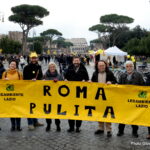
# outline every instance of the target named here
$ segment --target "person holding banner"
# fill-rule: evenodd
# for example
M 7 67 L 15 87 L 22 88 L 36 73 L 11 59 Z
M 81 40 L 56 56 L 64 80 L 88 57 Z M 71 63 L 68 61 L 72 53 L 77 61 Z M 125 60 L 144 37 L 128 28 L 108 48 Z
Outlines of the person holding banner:
M 42 70 L 40 65 L 38 63 L 38 57 L 36 53 L 31 53 L 30 57 L 30 61 L 31 61 L 28 65 L 24 67 L 23 74 L 23 79 L 26 80 L 32 80 L 34 81 L 38 80 L 42 80 L 43 76 Z M 35 130 L 33 129 L 38 126 L 42 126 L 44 125 L 40 123 L 39 124 L 38 119 L 34 118 L 29 118 L 27 119 L 28 121 L 28 126 L 29 130 Z
M 5 70 L 4 66 L 2 62 L 2 60 L 0 60 L 0 79 L 2 79 L 2 75 Z M 1 131 L 1 127 L 0 129 Z
M 121 75 L 119 79 L 119 84 L 123 84 L 134 85 L 144 85 L 144 80 L 141 74 L 138 72 L 134 70 L 134 65 L 132 61 L 126 61 L 125 66 L 126 72 L 122 74 Z M 122 136 L 124 133 L 125 124 L 119 124 L 118 128 L 119 130 L 117 136 Z M 132 133 L 133 137 L 136 137 L 137 139 L 138 135 L 138 126 L 136 125 L 132 125 Z
M 9 69 L 5 71 L 2 75 L 2 79 L 5 80 L 21 80 L 23 79 L 21 71 L 20 73 L 17 68 L 18 68 L 18 64 L 16 60 L 10 60 L 9 65 Z M 10 118 L 11 122 L 11 131 L 16 131 L 14 130 L 21 131 L 22 131 L 21 126 L 21 118 Z
M 150 140 L 150 127 L 148 127 L 148 136 L 146 138 Z
M 0 79 L 2 79 L 2 75 L 5 70 L 4 66 L 1 60 L 0 61 Z
M 86 69 L 82 63 L 81 62 L 79 57 L 78 56 L 74 56 L 76 57 L 73 57 L 73 64 L 70 65 L 67 70 L 65 75 L 65 79 L 69 81 L 88 81 L 89 79 L 88 73 Z M 82 122 L 81 120 L 68 120 L 69 126 L 68 132 L 73 132 L 75 127 L 75 122 L 76 124 L 76 132 L 80 132 L 80 129 Z
M 100 60 L 97 64 L 95 68 L 96 68 L 96 71 L 93 73 L 91 81 L 94 82 L 102 83 L 107 84 L 113 84 L 117 82 L 115 77 L 112 72 L 108 69 L 108 66 L 106 62 L 102 60 Z M 102 122 L 99 122 L 99 128 L 96 132 L 95 130 L 95 134 L 103 134 L 104 132 L 104 127 L 106 127 L 107 135 L 107 137 L 111 137 L 112 136 L 111 129 L 111 123 L 107 122 L 106 123 Z
M 44 76 L 44 80 L 53 80 L 55 82 L 63 80 L 63 78 L 58 72 L 56 68 L 56 64 L 54 62 L 50 62 L 48 66 L 48 70 L 46 72 Z M 52 120 L 50 119 L 46 119 L 47 124 L 46 131 L 49 131 L 51 127 Z M 60 124 L 60 120 L 59 119 L 55 119 L 55 122 L 57 129 L 55 130 L 60 131 L 61 131 Z

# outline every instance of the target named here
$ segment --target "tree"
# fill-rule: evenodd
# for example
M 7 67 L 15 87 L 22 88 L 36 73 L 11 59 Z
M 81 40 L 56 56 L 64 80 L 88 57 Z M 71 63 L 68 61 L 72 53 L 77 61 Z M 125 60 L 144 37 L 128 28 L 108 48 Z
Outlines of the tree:
M 108 46 L 112 46 L 116 45 L 117 41 L 121 33 L 126 31 L 129 30 L 127 26 L 125 25 L 131 23 L 135 20 L 131 18 L 130 17 L 121 15 L 113 14 L 109 14 L 107 15 L 101 16 L 100 19 L 100 24 L 96 25 L 93 26 L 89 28 L 90 31 L 94 31 L 98 33 L 98 39 L 101 43 L 102 42 L 104 48 L 107 48 Z
M 57 48 L 70 48 L 70 46 L 73 46 L 73 43 L 69 42 L 66 42 L 65 39 L 66 38 L 60 37 L 58 38 L 56 39 L 58 40 L 54 40 L 53 43 L 57 44 Z
M 107 43 L 109 38 L 109 33 L 111 29 L 111 28 L 112 27 L 108 26 L 102 24 L 99 24 L 95 25 L 89 28 L 89 31 L 93 31 L 97 33 L 98 35 L 98 40 L 97 38 L 95 42 L 95 40 L 90 43 L 92 43 L 96 42 L 97 43 L 102 43 L 103 44 L 103 48 L 106 48 L 107 47 Z
M 114 30 L 116 31 L 111 33 L 109 38 L 110 40 L 110 46 L 114 46 L 115 45 L 120 48 L 124 47 L 125 45 L 128 41 L 129 40 L 132 38 L 131 32 L 129 28 L 125 26 L 117 28 Z
M 139 55 L 140 47 L 140 40 L 136 38 L 135 38 L 133 39 L 132 39 L 129 41 L 128 42 L 124 48 L 124 50 L 128 52 L 129 54 L 134 55 Z
M 121 27 L 126 25 L 127 24 L 133 23 L 134 19 L 127 16 L 120 15 L 114 14 L 110 14 L 106 15 L 100 17 L 100 22 L 107 25 L 114 27 Z
M 98 24 L 96 25 L 95 25 L 89 28 L 90 31 L 92 31 L 96 32 L 99 36 L 100 37 L 99 33 L 100 34 L 102 34 L 107 32 L 108 28 L 108 27 L 102 24 Z
M 62 36 L 62 35 L 63 34 L 58 31 L 54 29 L 49 29 L 41 33 L 41 37 L 42 35 L 46 41 L 49 40 L 50 42 L 50 50 L 54 39 L 57 37 Z
M 13 13 L 13 15 L 9 16 L 9 21 L 12 21 L 19 24 L 23 31 L 23 37 L 22 41 L 23 53 L 27 52 L 26 51 L 27 45 L 26 43 L 29 31 L 34 27 L 40 25 L 44 24 L 43 23 L 41 20 L 41 18 L 45 17 L 45 16 L 49 15 L 49 12 L 44 8 L 40 6 L 36 5 L 30 5 L 24 4 L 22 5 L 16 6 L 11 8 L 11 10 Z
M 120 31 L 120 33 L 116 41 L 116 45 L 120 48 L 123 48 L 127 43 L 129 41 L 132 39 L 136 39 L 134 38 L 140 39 L 144 37 L 147 37 L 148 35 L 148 31 L 145 29 L 143 29 L 139 26 L 134 27 L 136 28 L 131 29 L 127 28 L 127 27 L 122 30 L 124 31 Z
M 147 37 L 148 35 L 148 31 L 147 30 L 143 28 L 143 30 L 139 25 L 134 28 L 133 29 L 131 32 L 133 33 L 131 33 L 132 35 L 131 34 L 132 38 L 136 38 L 135 37 L 139 39 L 144 38 L 142 37 Z
M 112 46 L 116 45 L 116 41 L 119 37 L 120 33 L 124 31 L 124 29 L 129 29 L 126 27 L 126 23 L 127 24 L 133 23 L 134 19 L 127 16 L 120 15 L 114 14 L 108 14 L 110 15 L 105 15 L 100 17 L 100 22 L 106 25 L 111 27 L 110 30 L 111 28 L 110 33 Z
M 44 38 L 40 36 L 38 37 L 29 37 L 27 40 L 27 42 L 34 42 L 35 41 L 44 42 Z
M 21 43 L 17 41 L 11 40 L 6 36 L 7 37 L 3 37 L 0 41 L 0 48 L 3 50 L 2 53 L 9 54 L 16 54 L 20 53 L 21 49 Z
M 41 42 L 37 41 L 36 40 L 33 44 L 33 52 L 34 50 L 37 54 L 41 54 L 42 52 L 42 48 L 43 50 Z
M 128 42 L 124 48 L 124 50 L 126 50 L 129 54 L 136 55 L 141 55 L 150 56 L 150 33 L 149 36 L 141 38 L 142 39 L 134 38 L 132 39 L 128 41 Z

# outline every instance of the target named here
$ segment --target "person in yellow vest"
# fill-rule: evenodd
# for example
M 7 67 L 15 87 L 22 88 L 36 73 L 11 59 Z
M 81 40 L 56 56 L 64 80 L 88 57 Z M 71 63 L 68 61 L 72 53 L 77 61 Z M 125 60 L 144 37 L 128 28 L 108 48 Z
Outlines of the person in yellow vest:
M 11 60 L 9 63 L 9 69 L 5 71 L 2 75 L 2 79 L 5 80 L 22 80 L 23 78 L 22 73 L 18 71 L 17 67 L 18 65 L 16 61 L 15 60 Z M 23 130 L 21 128 L 21 118 L 10 118 L 11 122 L 11 131 L 15 131 L 15 130 L 19 131 Z

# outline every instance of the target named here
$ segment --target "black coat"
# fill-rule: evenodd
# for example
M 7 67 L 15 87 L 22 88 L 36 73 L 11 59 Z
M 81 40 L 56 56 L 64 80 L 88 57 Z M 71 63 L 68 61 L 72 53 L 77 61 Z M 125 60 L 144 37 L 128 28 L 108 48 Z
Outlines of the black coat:
M 32 63 L 28 64 L 28 65 L 24 67 L 23 74 L 23 79 L 26 80 L 31 80 L 35 78 L 38 80 L 41 80 L 43 77 L 43 75 L 41 67 L 39 64 L 33 64 Z
M 110 81 L 112 84 L 117 83 L 116 79 L 113 73 L 109 70 L 107 70 L 106 73 L 106 82 Z M 95 71 L 92 76 L 92 77 L 91 81 L 94 82 L 98 82 L 98 73 L 99 72 Z
M 65 75 L 65 79 L 67 79 L 69 81 L 82 81 L 83 80 L 88 81 L 89 79 L 88 73 L 86 69 L 83 64 L 80 64 L 79 70 L 76 72 L 75 73 L 74 65 L 73 64 L 69 66 L 67 70 Z
M 5 68 L 3 67 L 4 66 L 0 64 L 0 79 L 2 79 L 2 75 L 4 71 L 5 73 Z
M 142 76 L 139 72 L 134 71 L 131 77 L 131 79 L 132 80 L 128 81 L 127 76 L 127 72 L 126 72 L 122 74 L 121 75 L 119 79 L 119 84 L 127 84 L 131 85 L 129 84 L 134 85 L 144 85 L 144 80 Z

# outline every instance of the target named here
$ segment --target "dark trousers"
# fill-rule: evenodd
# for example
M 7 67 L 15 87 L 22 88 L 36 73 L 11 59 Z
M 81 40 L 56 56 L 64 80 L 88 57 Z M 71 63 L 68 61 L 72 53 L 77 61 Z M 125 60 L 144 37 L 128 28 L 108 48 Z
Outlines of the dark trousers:
M 76 123 L 76 128 L 80 128 L 82 123 L 82 121 L 80 120 L 68 120 L 69 125 L 70 129 L 74 129 Z
M 34 124 L 38 123 L 38 119 L 34 118 L 27 118 L 28 124 L 29 125 L 36 125 Z
M 150 127 L 148 127 L 148 134 L 150 134 Z
M 11 122 L 11 127 L 13 128 L 17 128 L 15 127 L 20 128 L 21 120 L 21 118 L 10 118 Z
M 47 126 L 50 126 L 52 122 L 52 119 L 46 119 Z M 55 125 L 58 127 L 60 124 L 60 120 L 59 119 L 55 119 Z
M 120 133 L 124 133 L 125 124 L 119 124 L 118 128 Z M 132 125 L 132 133 L 137 133 L 138 129 L 138 126 L 136 125 Z

